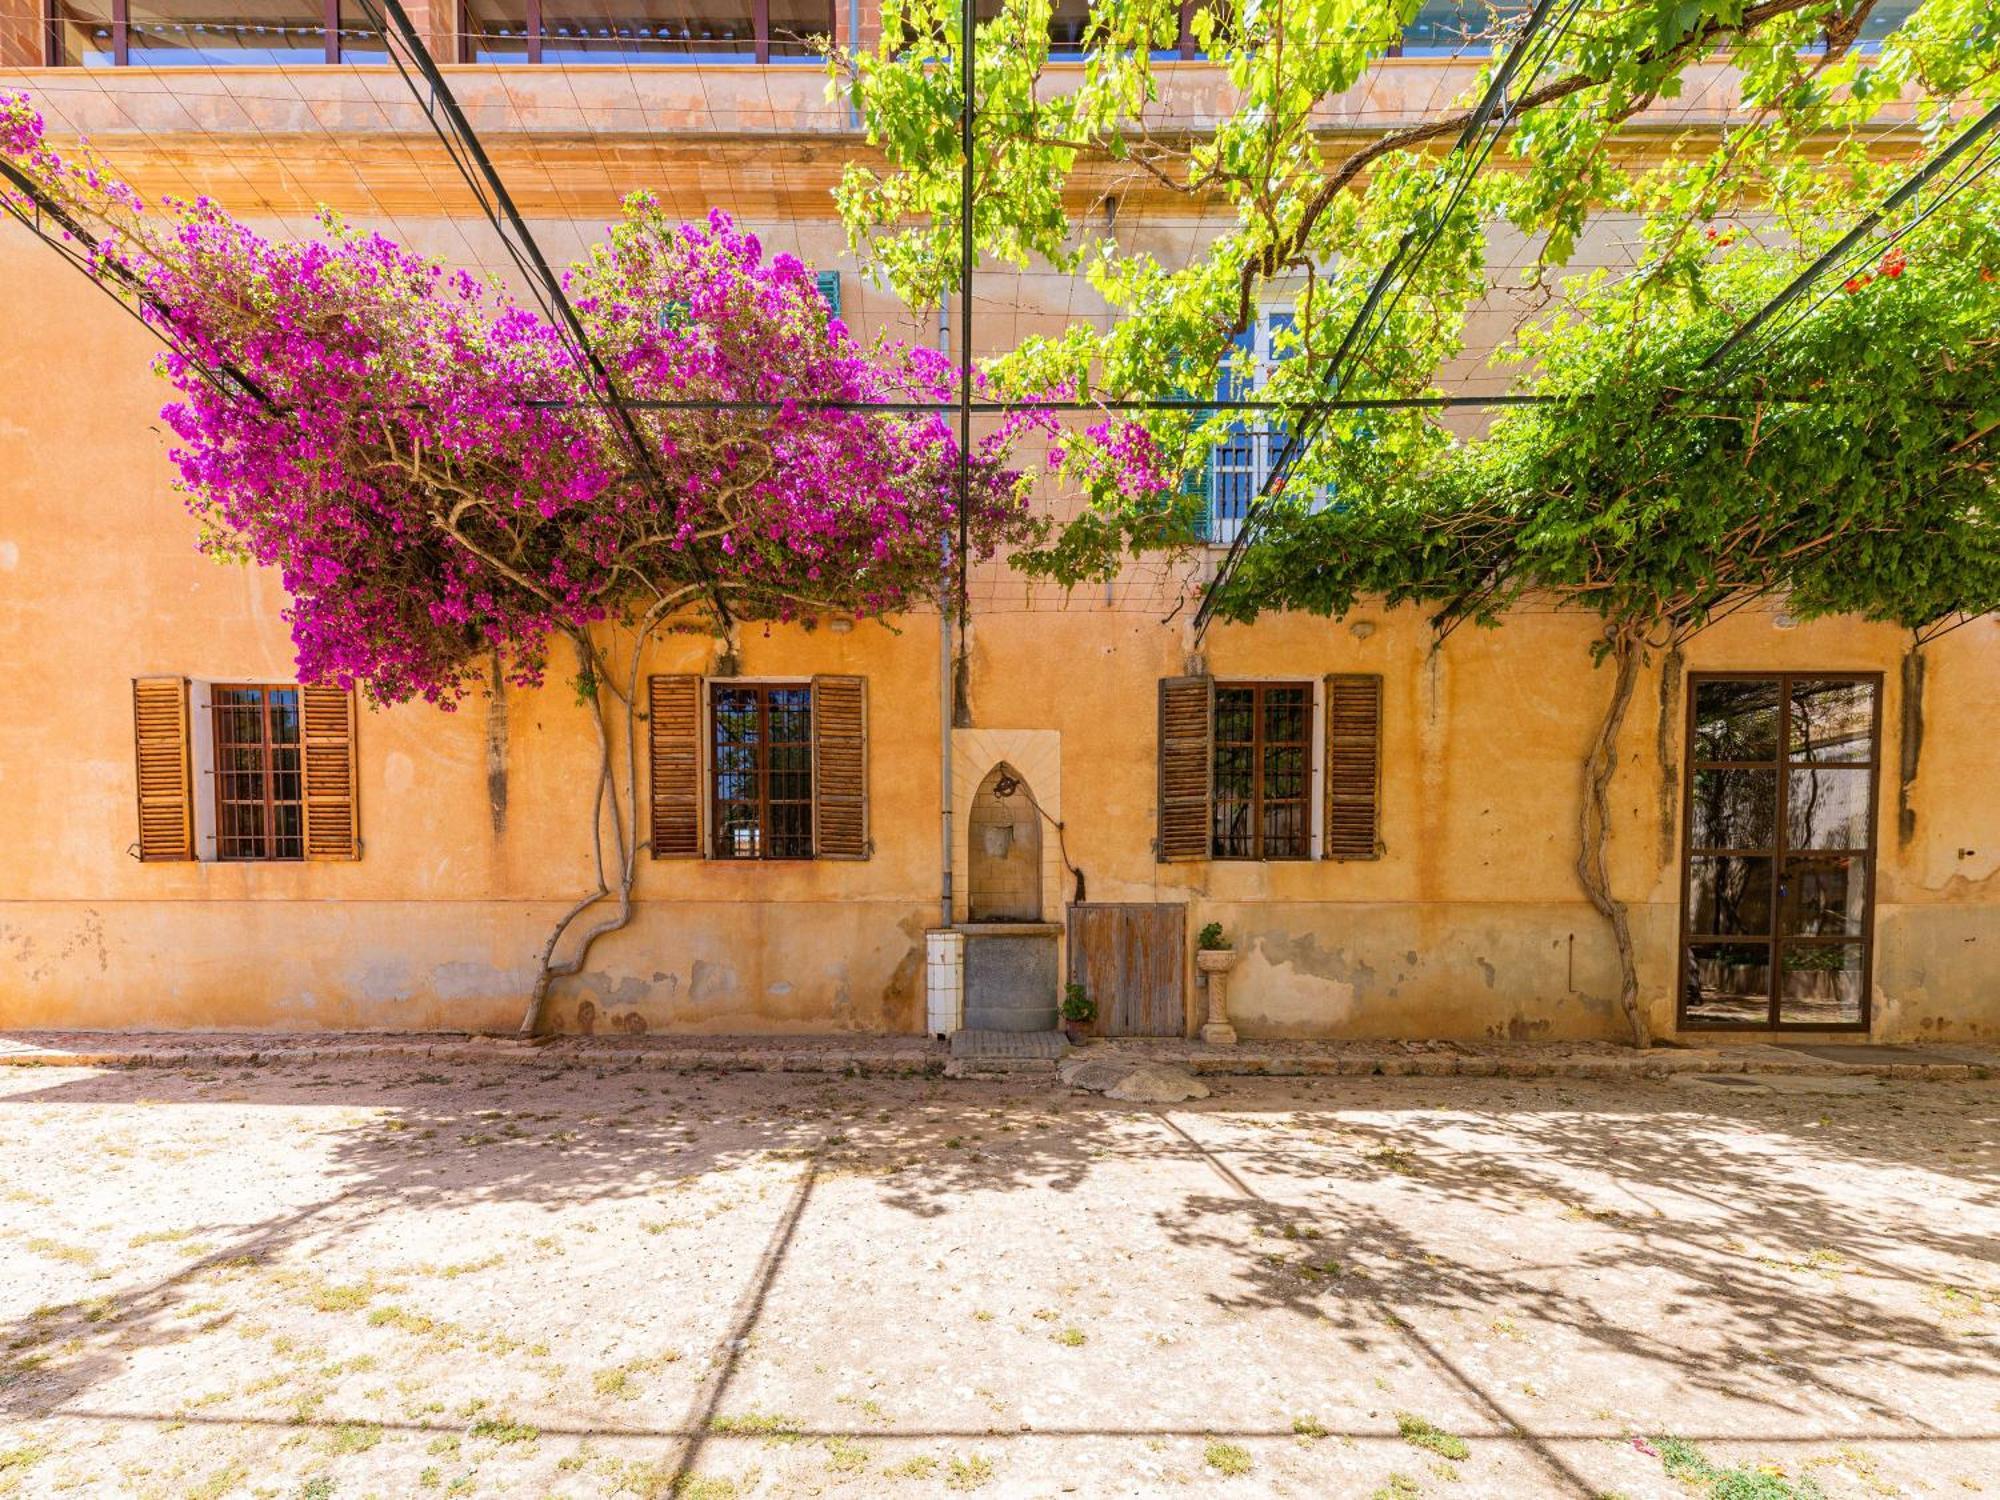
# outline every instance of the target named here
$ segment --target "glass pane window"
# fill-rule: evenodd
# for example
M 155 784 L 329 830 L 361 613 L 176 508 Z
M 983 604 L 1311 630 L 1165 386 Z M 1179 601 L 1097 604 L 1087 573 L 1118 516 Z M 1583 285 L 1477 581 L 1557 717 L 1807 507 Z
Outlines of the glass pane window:
M 1855 850 L 1867 848 L 1870 838 L 1873 770 L 1843 767 L 1836 769 L 1794 767 L 1787 773 L 1786 800 L 1787 846 L 1799 850 Z
M 1780 685 L 1776 679 L 1723 679 L 1698 682 L 1694 692 L 1694 754 L 1701 761 L 1772 762 L 1776 760 Z
M 1787 936 L 1858 937 L 1864 933 L 1867 891 L 1867 874 L 1857 858 L 1791 860 L 1778 886 L 1781 930 Z
M 130 0 L 127 60 L 132 66 L 247 66 L 324 62 L 328 49 L 325 6 L 318 0 L 166 0 Z
M 584 64 L 665 62 L 695 60 L 742 62 L 815 58 L 814 44 L 832 37 L 833 0 L 469 0 L 467 25 L 473 60 Z
M 1768 944 L 1695 943 L 1688 946 L 1683 971 L 1682 1013 L 1689 1022 L 1716 1025 L 1764 1025 L 1769 1014 L 1771 982 L 1770 951 Z
M 1212 855 L 1224 859 L 1303 859 L 1310 855 L 1310 772 L 1313 695 L 1309 684 L 1217 684 L 1214 710 Z
M 1780 1024 L 1822 1027 L 1859 1025 L 1863 1018 L 1865 945 L 1844 942 L 1786 945 L 1783 954 L 1778 1013 Z
M 813 856 L 812 694 L 809 685 L 716 683 L 710 689 L 710 742 L 713 798 L 712 855 L 718 859 L 805 859 Z
M 1490 55 L 1505 35 L 1510 21 L 1516 23 L 1532 8 L 1523 0 L 1422 0 L 1405 31 L 1401 51 L 1408 56 Z
M 1871 683 L 1845 680 L 1795 680 L 1789 688 L 1787 746 L 1789 758 L 1820 763 L 1866 763 L 1874 759 L 1874 691 Z
M 113 0 L 57 0 L 53 16 L 60 54 L 51 61 L 70 66 L 112 66 L 116 61 Z
M 77 66 L 215 67 L 292 65 L 337 62 L 386 64 L 387 47 L 356 0 L 56 0 L 51 11 L 58 64 Z
M 224 860 L 302 860 L 304 820 L 298 689 L 294 686 L 218 686 L 212 692 L 217 858 Z
M 1778 780 L 1776 770 L 1704 769 L 1695 771 L 1690 811 L 1691 843 L 1695 849 L 1768 850 L 1774 846 Z
M 1767 936 L 1771 932 L 1773 860 L 1770 856 L 1713 855 L 1693 857 L 1690 868 L 1688 931 L 1702 935 Z

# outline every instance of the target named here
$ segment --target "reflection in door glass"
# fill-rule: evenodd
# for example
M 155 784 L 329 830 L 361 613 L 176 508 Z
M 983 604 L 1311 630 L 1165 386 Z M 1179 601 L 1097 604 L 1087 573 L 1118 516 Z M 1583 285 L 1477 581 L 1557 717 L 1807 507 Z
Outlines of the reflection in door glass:
M 1779 1001 L 1780 1024 L 1827 1026 L 1855 1025 L 1862 1019 L 1863 949 L 1860 943 L 1786 945 L 1784 952 Z
M 1713 1025 L 1766 1025 L 1769 1019 L 1771 976 L 1768 945 L 1758 944 L 1694 943 L 1688 946 L 1683 981 L 1683 1015 L 1693 1023 Z
M 1796 767 L 1788 772 L 1786 821 L 1786 846 L 1800 850 L 1854 850 L 1868 847 L 1872 769 L 1813 769 Z
M 1769 856 L 1695 856 L 1691 861 L 1689 891 L 1689 932 L 1701 935 L 1764 936 L 1770 934 L 1773 861 Z
M 1695 692 L 1694 758 L 1709 761 L 1775 761 L 1777 757 L 1779 682 L 1774 679 L 1725 679 L 1698 682 Z
M 1775 770 L 1724 769 L 1695 772 L 1691 808 L 1691 843 L 1697 849 L 1767 850 L 1773 847 L 1776 821 L 1777 774 Z
M 1873 759 L 1874 688 L 1872 683 L 1831 680 L 1801 679 L 1791 684 L 1788 718 L 1788 753 L 1792 758 L 1821 762 L 1866 762 Z
M 1790 861 L 1780 884 L 1781 931 L 1788 936 L 1862 936 L 1866 902 L 1866 879 L 1856 860 L 1809 860 Z

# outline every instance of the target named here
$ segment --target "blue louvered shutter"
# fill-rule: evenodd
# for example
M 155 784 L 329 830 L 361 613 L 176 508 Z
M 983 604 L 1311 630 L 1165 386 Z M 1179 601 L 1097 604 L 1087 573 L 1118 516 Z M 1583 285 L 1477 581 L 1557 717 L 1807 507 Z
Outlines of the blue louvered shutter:
M 818 293 L 828 306 L 831 316 L 837 319 L 842 317 L 840 275 L 837 271 L 824 271 L 816 273 L 816 282 Z
M 1271 363 L 1291 358 L 1297 351 L 1288 345 L 1281 351 L 1279 347 L 1279 336 L 1281 332 L 1289 335 L 1296 327 L 1296 318 L 1292 312 L 1271 312 L 1267 318 L 1268 342 Z M 1277 469 L 1288 457 L 1291 436 L 1287 427 L 1281 423 L 1268 426 L 1266 472 Z M 1258 488 L 1261 488 L 1264 474 L 1260 472 Z
M 1257 435 L 1252 424 L 1244 419 L 1250 414 L 1240 411 L 1231 412 L 1225 437 L 1212 454 L 1209 466 L 1209 498 L 1210 540 L 1221 544 L 1232 540 L 1256 491 L 1255 463 Z M 1242 369 L 1234 357 L 1226 357 L 1217 380 L 1217 400 L 1224 402 L 1246 399 L 1255 387 L 1254 370 L 1255 326 L 1240 331 L 1232 341 L 1233 354 L 1241 356 Z

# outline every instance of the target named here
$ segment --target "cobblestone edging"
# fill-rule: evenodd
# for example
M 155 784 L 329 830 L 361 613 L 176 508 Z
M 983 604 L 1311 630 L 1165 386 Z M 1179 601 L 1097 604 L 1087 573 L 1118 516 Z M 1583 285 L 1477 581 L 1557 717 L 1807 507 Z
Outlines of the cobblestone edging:
M 858 1045 L 839 1038 L 731 1038 L 697 1042 L 559 1038 L 540 1043 L 460 1036 L 419 1037 L 217 1036 L 166 1034 L 127 1037 L 0 1033 L 0 1066 L 130 1068 L 240 1067 L 363 1060 L 701 1072 L 792 1072 L 857 1076 L 941 1076 L 947 1072 L 948 1048 L 927 1038 L 877 1037 Z M 1957 1048 L 1937 1060 L 1832 1060 L 1759 1045 L 1709 1049 L 1657 1049 L 1641 1054 L 1529 1043 L 1489 1051 L 1455 1044 L 1287 1044 L 1217 1048 L 1172 1042 L 1092 1042 L 1087 1051 L 1169 1063 L 1201 1076 L 1476 1077 L 1598 1079 L 1663 1079 L 1682 1074 L 1780 1074 L 1948 1082 L 2000 1078 L 2000 1054 Z M 1053 1062 L 1040 1062 L 1032 1071 L 1053 1073 Z M 988 1071 L 953 1067 L 952 1074 Z

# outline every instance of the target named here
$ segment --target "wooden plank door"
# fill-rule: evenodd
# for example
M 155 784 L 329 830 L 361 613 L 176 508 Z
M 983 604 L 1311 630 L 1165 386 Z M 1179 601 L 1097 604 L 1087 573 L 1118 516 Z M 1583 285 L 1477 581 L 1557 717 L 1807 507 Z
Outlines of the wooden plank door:
M 1185 905 L 1178 903 L 1090 903 L 1069 907 L 1070 976 L 1098 1002 L 1097 1031 L 1104 1036 L 1184 1036 L 1186 1031 L 1184 993 L 1185 953 Z

